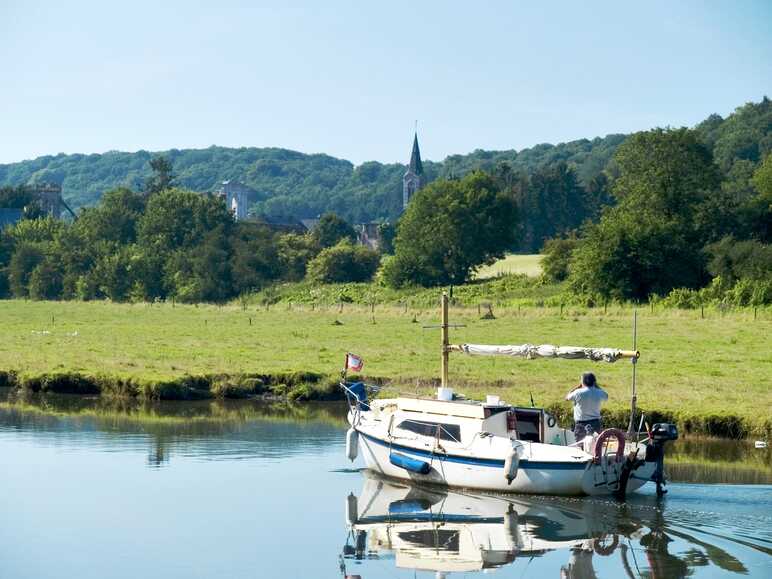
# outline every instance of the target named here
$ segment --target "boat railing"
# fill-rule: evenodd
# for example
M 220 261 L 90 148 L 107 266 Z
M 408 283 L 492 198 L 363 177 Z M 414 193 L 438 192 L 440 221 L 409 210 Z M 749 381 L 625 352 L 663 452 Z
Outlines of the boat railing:
M 353 424 L 358 424 L 362 411 L 367 404 L 367 399 L 362 399 L 359 394 L 349 387 L 345 380 L 341 379 L 339 385 L 346 395 L 346 399 L 349 406 L 349 409 L 352 415 Z M 369 387 L 365 384 L 365 393 Z M 371 391 L 377 391 L 371 387 Z

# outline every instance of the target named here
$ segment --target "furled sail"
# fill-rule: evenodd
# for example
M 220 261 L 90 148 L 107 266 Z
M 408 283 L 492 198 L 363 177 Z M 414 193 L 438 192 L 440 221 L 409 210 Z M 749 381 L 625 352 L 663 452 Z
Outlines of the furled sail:
M 457 351 L 472 355 L 493 355 L 517 357 L 521 357 L 529 359 L 542 358 L 587 359 L 594 361 L 614 362 L 622 358 L 636 358 L 640 356 L 639 352 L 609 348 L 595 348 L 568 346 L 540 345 L 525 344 L 521 345 L 493 345 L 463 344 L 450 346 L 450 350 Z

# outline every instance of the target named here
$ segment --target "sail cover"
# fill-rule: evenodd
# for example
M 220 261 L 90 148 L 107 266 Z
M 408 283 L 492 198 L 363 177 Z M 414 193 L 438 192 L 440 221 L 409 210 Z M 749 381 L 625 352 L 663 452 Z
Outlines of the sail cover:
M 587 359 L 594 361 L 614 362 L 621 358 L 627 358 L 638 357 L 638 353 L 624 350 L 609 348 L 595 348 L 568 346 L 540 345 L 525 344 L 521 345 L 493 345 L 463 344 L 452 348 L 471 355 L 490 355 L 521 357 L 529 359 L 542 358 Z

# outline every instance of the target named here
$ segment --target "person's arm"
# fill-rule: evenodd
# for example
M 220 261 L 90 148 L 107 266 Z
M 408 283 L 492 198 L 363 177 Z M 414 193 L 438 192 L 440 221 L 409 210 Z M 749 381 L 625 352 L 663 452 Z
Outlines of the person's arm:
M 565 399 L 568 401 L 573 401 L 575 397 L 576 393 L 581 386 L 582 385 L 577 385 L 571 390 L 570 390 Z
M 607 392 L 601 388 L 600 390 L 602 395 L 602 399 L 605 401 L 607 401 L 609 397 Z

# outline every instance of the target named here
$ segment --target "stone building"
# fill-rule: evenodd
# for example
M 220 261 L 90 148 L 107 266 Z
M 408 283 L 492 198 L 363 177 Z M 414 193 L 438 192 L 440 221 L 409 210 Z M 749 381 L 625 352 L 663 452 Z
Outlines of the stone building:
M 235 219 L 240 221 L 247 219 L 250 198 L 254 198 L 257 192 L 253 189 L 236 180 L 227 180 L 223 182 L 221 187 L 217 194 L 225 198 L 226 205 L 229 210 L 233 212 Z
M 412 197 L 419 189 L 425 185 L 424 172 L 416 133 L 414 136 L 414 140 L 409 164 L 403 178 L 403 212 L 407 207 L 409 202 Z

